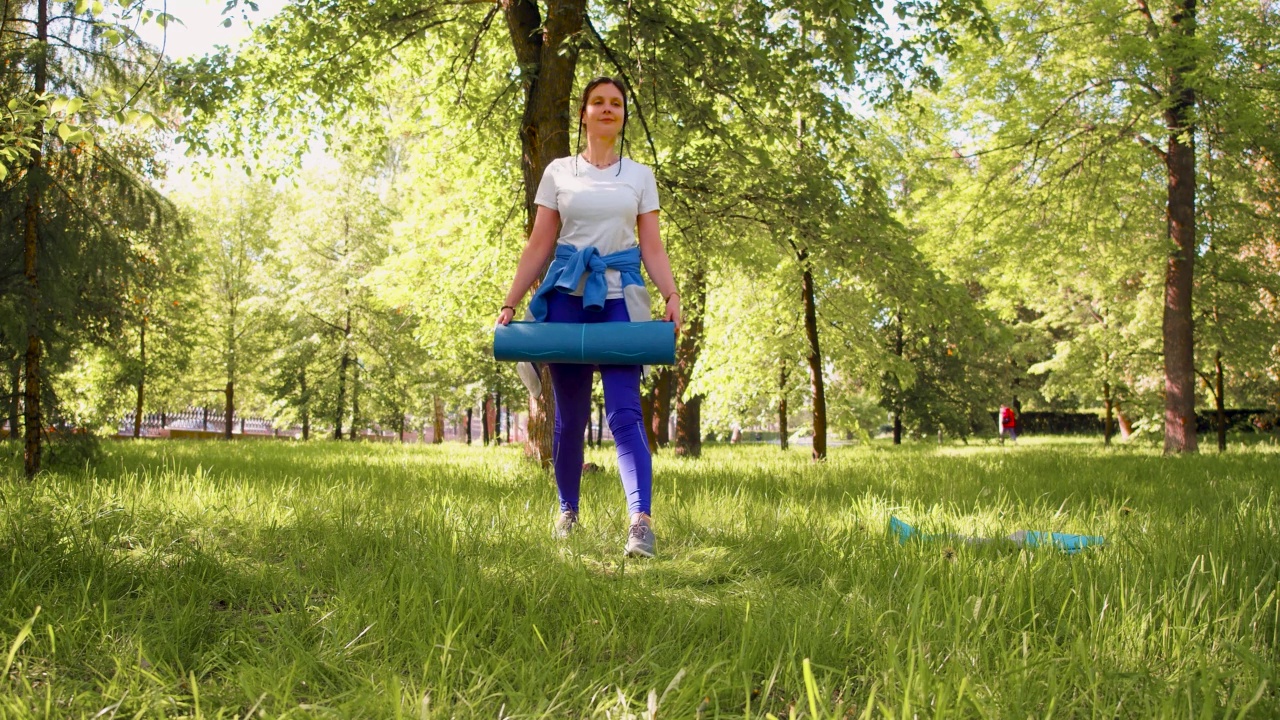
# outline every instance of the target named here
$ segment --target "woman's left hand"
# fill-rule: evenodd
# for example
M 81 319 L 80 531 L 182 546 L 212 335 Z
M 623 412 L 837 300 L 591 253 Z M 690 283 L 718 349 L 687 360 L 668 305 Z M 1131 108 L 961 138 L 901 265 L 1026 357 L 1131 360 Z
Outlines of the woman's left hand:
M 682 328 L 682 315 L 681 311 L 680 298 L 678 294 L 672 293 L 667 300 L 664 318 L 664 321 L 675 323 L 675 331 L 678 336 Z

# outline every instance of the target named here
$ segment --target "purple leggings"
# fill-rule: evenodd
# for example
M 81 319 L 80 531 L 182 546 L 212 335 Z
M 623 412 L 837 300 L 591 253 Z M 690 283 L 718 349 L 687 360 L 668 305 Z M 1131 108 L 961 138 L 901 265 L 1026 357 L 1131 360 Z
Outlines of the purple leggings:
M 641 365 L 600 365 L 599 369 L 602 379 L 608 425 L 616 443 L 620 473 L 631 513 L 649 513 L 651 509 L 652 481 L 652 464 L 643 425 L 640 397 Z M 555 421 L 553 439 L 553 462 L 561 510 L 578 510 L 580 485 L 584 455 L 584 432 L 591 418 L 591 397 L 594 367 L 589 364 L 549 364 L 555 399 Z M 629 321 L 624 299 L 607 300 L 602 311 L 594 312 L 583 309 L 582 298 L 561 292 L 552 292 L 548 298 L 547 322 L 578 323 L 624 322 Z

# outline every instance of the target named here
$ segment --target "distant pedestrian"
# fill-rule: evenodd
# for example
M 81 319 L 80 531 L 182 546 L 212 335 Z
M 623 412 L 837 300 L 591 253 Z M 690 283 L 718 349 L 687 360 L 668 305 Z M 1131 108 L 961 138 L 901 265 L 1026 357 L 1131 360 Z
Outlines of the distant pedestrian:
M 1001 442 L 1002 444 L 1007 433 L 1011 441 L 1016 444 L 1018 432 L 1018 418 L 1013 408 L 1008 405 L 1001 404 L 998 414 L 998 425 Z

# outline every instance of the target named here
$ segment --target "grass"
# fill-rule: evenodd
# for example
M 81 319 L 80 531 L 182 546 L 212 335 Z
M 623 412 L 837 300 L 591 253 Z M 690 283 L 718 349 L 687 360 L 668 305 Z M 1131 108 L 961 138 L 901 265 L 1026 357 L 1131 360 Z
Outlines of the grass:
M 605 469 L 584 479 L 583 530 L 565 545 L 550 538 L 554 484 L 511 448 L 314 444 L 144 442 L 111 444 L 97 467 L 23 482 L 8 468 L 0 493 L 0 717 L 282 717 L 579 718 L 674 717 L 1275 717 L 1279 715 L 1280 451 L 1263 445 L 1225 454 L 1165 459 L 1147 450 L 1104 450 L 1090 443 L 841 448 L 821 467 L 807 462 L 807 451 L 712 446 L 699 461 L 656 458 L 655 511 L 660 557 L 654 561 L 623 561 L 626 515 L 609 451 L 588 454 Z M 899 546 L 884 531 L 891 513 L 930 532 L 1004 535 L 1021 528 L 1106 535 L 1109 546 L 1072 557 L 1055 551 L 921 543 Z

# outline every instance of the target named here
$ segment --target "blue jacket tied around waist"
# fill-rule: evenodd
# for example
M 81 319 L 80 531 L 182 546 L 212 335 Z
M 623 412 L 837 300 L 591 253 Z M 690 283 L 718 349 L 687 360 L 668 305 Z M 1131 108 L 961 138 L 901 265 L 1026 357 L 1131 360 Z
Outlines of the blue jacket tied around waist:
M 568 244 L 557 244 L 553 262 L 549 267 L 544 280 L 531 299 L 528 308 L 533 320 L 544 322 L 547 316 L 547 295 L 560 289 L 571 294 L 576 291 L 585 273 L 586 279 L 583 295 L 583 307 L 591 311 L 602 311 L 607 296 L 606 269 L 619 270 L 623 287 L 631 285 L 645 286 L 641 274 L 641 254 L 639 248 L 635 247 L 607 255 L 601 255 L 594 246 L 578 250 Z
M 548 314 L 547 299 L 550 293 L 560 290 L 571 293 L 576 292 L 585 274 L 586 278 L 583 290 L 583 305 L 586 310 L 602 311 L 608 294 L 605 270 L 610 269 L 619 271 L 629 316 L 632 322 L 651 321 L 649 294 L 641 275 L 642 257 L 638 246 L 603 256 L 594 246 L 579 250 L 568 244 L 557 244 L 554 258 L 543 281 L 529 302 L 527 319 L 545 323 Z M 529 363 L 517 363 L 517 373 L 531 394 L 538 395 L 542 389 L 538 371 Z

